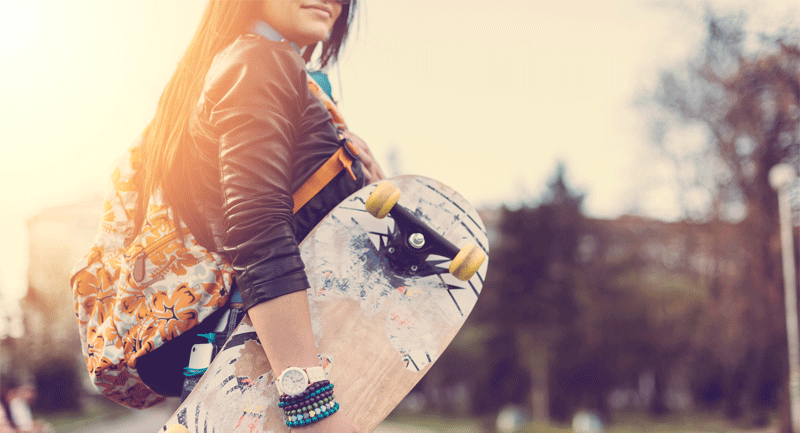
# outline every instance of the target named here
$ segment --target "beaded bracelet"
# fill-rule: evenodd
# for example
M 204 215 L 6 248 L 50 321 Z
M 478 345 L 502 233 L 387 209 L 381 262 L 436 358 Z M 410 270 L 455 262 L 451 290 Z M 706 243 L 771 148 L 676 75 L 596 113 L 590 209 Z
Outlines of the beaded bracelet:
M 313 412 L 317 414 L 329 410 L 336 404 L 332 399 L 324 403 L 315 407 L 310 406 L 299 410 L 295 410 L 290 412 L 285 413 L 287 417 L 297 416 L 301 417 L 305 416 L 306 418 L 314 415 L 305 415 Z
M 335 413 L 339 410 L 339 404 L 334 402 L 332 406 L 326 405 L 324 411 L 321 407 L 319 411 L 314 410 L 301 414 L 294 415 L 288 418 L 286 425 L 290 427 L 295 427 L 304 426 L 321 420 Z
M 334 396 L 332 394 L 317 400 L 304 402 L 294 405 L 287 406 L 283 406 L 285 414 L 289 415 L 293 415 L 297 413 L 307 412 L 308 411 L 318 407 L 321 405 L 332 402 L 334 400 Z
M 301 394 L 294 396 L 285 395 L 280 397 L 278 406 L 284 409 L 284 412 L 287 417 L 287 426 L 292 427 L 304 426 L 321 420 L 335 413 L 339 408 L 339 404 L 334 401 L 333 389 L 334 385 L 327 380 L 323 380 L 310 385 Z
M 295 404 L 316 396 L 322 393 L 333 389 L 334 385 L 327 380 L 323 380 L 309 385 L 301 394 L 294 396 L 284 395 L 280 397 L 279 407 L 282 407 L 288 404 Z

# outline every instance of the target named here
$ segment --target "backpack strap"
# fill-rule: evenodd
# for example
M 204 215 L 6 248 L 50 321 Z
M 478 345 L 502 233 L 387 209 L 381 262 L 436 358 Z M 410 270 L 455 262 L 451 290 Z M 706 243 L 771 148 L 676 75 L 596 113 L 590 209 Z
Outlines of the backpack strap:
M 356 181 L 356 177 L 351 168 L 353 163 L 357 158 L 359 152 L 351 142 L 346 139 L 342 139 L 342 146 L 293 194 L 294 204 L 293 214 L 297 213 L 303 206 L 329 183 L 344 169 L 348 171 L 352 179 Z

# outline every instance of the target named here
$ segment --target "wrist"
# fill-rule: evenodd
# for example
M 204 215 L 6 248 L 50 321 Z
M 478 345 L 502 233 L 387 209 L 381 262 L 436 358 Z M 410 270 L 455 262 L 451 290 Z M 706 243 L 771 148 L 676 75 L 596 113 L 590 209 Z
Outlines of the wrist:
M 289 367 L 282 371 L 275 382 L 277 389 L 281 395 L 295 396 L 300 394 L 309 388 L 312 384 L 326 380 L 326 376 L 322 367 L 318 366 L 305 368 L 295 367 Z

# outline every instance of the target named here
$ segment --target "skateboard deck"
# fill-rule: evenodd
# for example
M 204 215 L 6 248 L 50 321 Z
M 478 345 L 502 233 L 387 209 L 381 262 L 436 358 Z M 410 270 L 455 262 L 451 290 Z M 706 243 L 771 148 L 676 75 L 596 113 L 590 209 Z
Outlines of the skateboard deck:
M 365 204 L 376 185 L 368 186 L 355 193 L 332 210 L 299 245 L 311 287 L 308 292 L 313 327 L 322 365 L 329 379 L 335 386 L 335 397 L 343 412 L 365 432 L 372 432 L 427 372 L 446 348 L 463 324 L 479 297 L 488 264 L 488 258 L 467 281 L 461 281 L 447 271 L 452 260 L 435 247 L 430 255 L 396 260 L 401 231 L 408 232 L 408 224 L 397 211 L 401 208 L 416 217 L 434 233 L 424 232 L 428 247 L 440 241 L 431 238 L 439 235 L 458 248 L 471 243 L 488 255 L 488 242 L 484 226 L 476 211 L 456 192 L 435 180 L 417 176 L 401 176 L 388 180 L 402 192 L 399 200 L 387 217 L 379 219 L 367 212 Z M 245 317 L 189 396 L 166 423 L 161 431 L 220 432 L 288 432 L 285 416 L 277 404 L 279 395 L 274 383 L 275 377 L 249 319 Z M 411 229 L 418 236 L 416 226 Z

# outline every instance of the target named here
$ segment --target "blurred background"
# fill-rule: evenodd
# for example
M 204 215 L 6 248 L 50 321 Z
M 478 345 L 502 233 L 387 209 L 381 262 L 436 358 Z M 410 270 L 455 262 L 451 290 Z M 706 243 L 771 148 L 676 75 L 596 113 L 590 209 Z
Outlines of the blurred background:
M 695 2 L 626 0 L 551 2 L 527 0 L 362 0 L 358 29 L 331 75 L 335 95 L 352 131 L 364 138 L 389 174 L 421 174 L 451 185 L 479 208 L 491 240 L 490 268 L 480 301 L 450 348 L 381 428 L 386 432 L 464 431 L 485 432 L 541 431 L 612 432 L 718 431 L 791 432 L 787 344 L 778 196 L 769 183 L 769 170 L 784 162 L 798 175 L 800 151 L 800 5 L 796 0 Z M 153 116 L 157 100 L 197 26 L 206 2 L 202 0 L 28 0 L 6 5 L 0 21 L 0 111 L 3 154 L 0 167 L 0 373 L 37 386 L 33 414 L 50 422 L 56 431 L 155 431 L 168 416 L 174 400 L 153 411 L 134 412 L 105 401 L 88 385 L 68 283 L 70 269 L 89 248 L 99 221 L 102 197 L 114 162 Z M 786 188 L 796 271 L 800 228 L 800 182 L 793 180 Z

